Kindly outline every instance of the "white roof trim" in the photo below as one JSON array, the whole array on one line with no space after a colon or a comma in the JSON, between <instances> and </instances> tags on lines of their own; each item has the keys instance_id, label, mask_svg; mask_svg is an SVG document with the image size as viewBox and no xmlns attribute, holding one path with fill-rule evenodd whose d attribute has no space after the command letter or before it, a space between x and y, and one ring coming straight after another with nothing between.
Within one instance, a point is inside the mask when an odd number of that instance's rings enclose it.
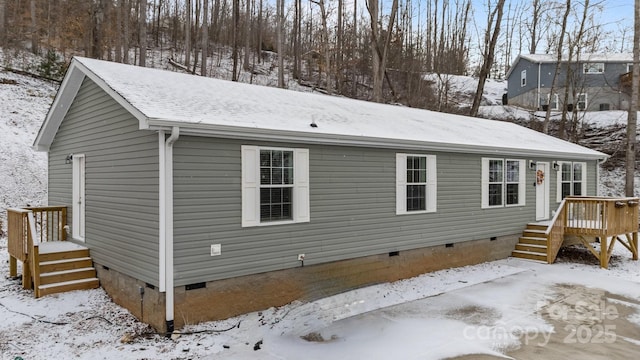
<instances>
[{"instance_id":1,"label":"white roof trim","mask_svg":"<svg viewBox=\"0 0 640 360\"><path fill-rule=\"evenodd\" d=\"M77 60L73 58L60 87L34 142L33 147L38 151L48 151L61 124L76 96L78 91L86 76L93 81L111 97L128 111L138 120L140 129L144 129L148 128L147 121L147 117L140 111L132 105L113 89L102 79Z\"/></svg>"}]
</instances>

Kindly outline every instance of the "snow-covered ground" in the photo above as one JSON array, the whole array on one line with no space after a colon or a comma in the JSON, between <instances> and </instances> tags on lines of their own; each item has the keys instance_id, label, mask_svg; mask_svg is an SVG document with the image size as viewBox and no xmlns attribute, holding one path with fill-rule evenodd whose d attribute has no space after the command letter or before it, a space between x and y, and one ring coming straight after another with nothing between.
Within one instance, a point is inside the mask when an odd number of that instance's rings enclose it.
<instances>
[{"instance_id":1,"label":"snow-covered ground","mask_svg":"<svg viewBox=\"0 0 640 360\"><path fill-rule=\"evenodd\" d=\"M619 309L621 320L637 325L635 335L618 330L616 346L626 346L640 354L640 262L630 260L630 253L621 247L617 247L609 270L600 269L595 263L583 264L566 260L550 265L510 259L429 273L410 279L367 287L307 303L298 302L225 320L185 327L182 334L171 339L151 333L151 329L136 321L127 311L112 303L102 289L64 293L35 299L31 291L22 290L19 281L7 278L7 261L0 262L0 319L4 320L0 332L0 359L50 359L291 359L439 359L468 354L489 354L499 356L527 345L527 341L548 341L554 332L562 331L544 313L561 307L568 312L584 310L561 303L558 287L586 287L613 293L620 304L632 308L625 313ZM0 241L0 258L6 259L6 239ZM597 331L598 327L592 324L582 330Z\"/></svg>"},{"instance_id":2,"label":"snow-covered ground","mask_svg":"<svg viewBox=\"0 0 640 360\"><path fill-rule=\"evenodd\" d=\"M363 288L309 303L295 303L222 321L190 326L182 330L184 334L173 339L148 333L150 329L111 301L102 289L79 291L33 299L32 291L23 291L17 279L8 279L7 241L0 237L0 359L64 359L71 358L94 359L215 359L327 359L435 359L478 353L498 355L514 350L527 339L518 336L523 328L543 337L552 330L562 331L553 320L541 315L543 309L556 299L560 287L564 285L602 289L614 294L630 309L624 316L625 321L640 326L640 262L629 260L630 254L618 246L610 270L602 270L596 265L562 261L553 265L542 265L511 259L426 274L412 279ZM55 85L0 70L0 223L4 220L6 207L43 204L46 200L46 155L31 150L31 145L55 93ZM615 169L609 172L601 171L601 195L618 195L622 194L623 172ZM625 122L627 113L615 112L588 113L587 122L602 125ZM640 354L640 329L634 337L620 332L621 346L633 346L628 354ZM481 110L530 116L528 112L511 107L487 106ZM488 89L488 103L497 104L504 85L491 84ZM460 78L455 81L461 88L470 88L471 81ZM253 81L270 85L269 75Z\"/></svg>"}]
</instances>

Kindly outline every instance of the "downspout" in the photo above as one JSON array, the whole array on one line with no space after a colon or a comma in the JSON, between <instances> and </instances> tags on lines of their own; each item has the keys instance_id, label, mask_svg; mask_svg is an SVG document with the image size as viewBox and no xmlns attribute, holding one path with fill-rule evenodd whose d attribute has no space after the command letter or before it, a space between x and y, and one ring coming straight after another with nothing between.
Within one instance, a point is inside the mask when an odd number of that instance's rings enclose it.
<instances>
[{"instance_id":1,"label":"downspout","mask_svg":"<svg viewBox=\"0 0 640 360\"><path fill-rule=\"evenodd\" d=\"M164 145L165 151L164 163L165 177L164 183L165 191L164 201L165 203L165 267L165 304L166 306L165 313L167 333L172 333L174 330L174 279L173 234L173 146L179 137L179 127L174 126L171 131L171 135L166 140Z\"/></svg>"},{"instance_id":2,"label":"downspout","mask_svg":"<svg viewBox=\"0 0 640 360\"><path fill-rule=\"evenodd\" d=\"M541 61L538 65L537 84L537 110L540 111L540 104L541 86L541 80L540 82L541 76Z\"/></svg>"},{"instance_id":3,"label":"downspout","mask_svg":"<svg viewBox=\"0 0 640 360\"><path fill-rule=\"evenodd\" d=\"M166 238L165 234L166 230L166 203L165 199L166 195L166 186L165 181L166 177L165 160L165 146L166 136L164 130L160 130L158 133L159 146L158 144L159 154L159 292L166 292L165 282L166 280Z\"/></svg>"}]
</instances>

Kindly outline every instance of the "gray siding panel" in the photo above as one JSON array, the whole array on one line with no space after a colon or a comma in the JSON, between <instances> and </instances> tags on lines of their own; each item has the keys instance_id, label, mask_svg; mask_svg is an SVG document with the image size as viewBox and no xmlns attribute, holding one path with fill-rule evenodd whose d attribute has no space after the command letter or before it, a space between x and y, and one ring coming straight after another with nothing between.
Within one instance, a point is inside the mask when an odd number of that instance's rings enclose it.
<instances>
[{"instance_id":1,"label":"gray siding panel","mask_svg":"<svg viewBox=\"0 0 640 360\"><path fill-rule=\"evenodd\" d=\"M71 197L71 182L72 166L65 163L65 158L69 153L86 154L86 245L90 247L94 261L146 282L158 285L158 142L157 133L138 130L138 121L90 80L85 80L59 129L49 152L49 204L68 205L70 224L72 220Z\"/></svg>"},{"instance_id":2,"label":"gray siding panel","mask_svg":"<svg viewBox=\"0 0 640 360\"><path fill-rule=\"evenodd\" d=\"M296 258L298 253L306 253L305 265L457 242L520 233L527 222L535 220L535 171L527 170L526 206L481 210L481 156L444 153L428 153L437 155L438 207L436 213L401 215L395 214L395 153L407 151L364 148L291 144L276 144L277 147L305 147L310 151L310 199L311 222L307 223L241 228L241 176L240 145L275 145L220 139L212 139L182 136L174 146L174 229L176 286L300 266ZM551 192L550 210L555 210L555 170L547 176ZM595 195L595 162L589 166L588 177L589 191ZM211 244L222 244L222 256L210 257ZM552 159L533 159L552 163Z\"/></svg>"}]
</instances>

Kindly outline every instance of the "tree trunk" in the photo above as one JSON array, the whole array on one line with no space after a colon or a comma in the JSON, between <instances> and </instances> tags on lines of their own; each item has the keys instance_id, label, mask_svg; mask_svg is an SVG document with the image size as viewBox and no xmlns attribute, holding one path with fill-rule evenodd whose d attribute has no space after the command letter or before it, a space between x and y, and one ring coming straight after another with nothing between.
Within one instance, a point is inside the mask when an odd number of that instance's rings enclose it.
<instances>
[{"instance_id":1,"label":"tree trunk","mask_svg":"<svg viewBox=\"0 0 640 360\"><path fill-rule=\"evenodd\" d=\"M204 0L203 9L203 13L202 36L202 53L201 70L200 72L202 76L207 76L207 69L208 47L208 35L209 31L208 24L208 11L209 5L208 0Z\"/></svg>"},{"instance_id":2,"label":"tree trunk","mask_svg":"<svg viewBox=\"0 0 640 360\"><path fill-rule=\"evenodd\" d=\"M232 81L238 81L238 57L239 35L239 10L240 4L239 0L233 0L233 28L234 30L232 35L233 37L233 48L232 52L233 64L233 68Z\"/></svg>"},{"instance_id":3,"label":"tree trunk","mask_svg":"<svg viewBox=\"0 0 640 360\"><path fill-rule=\"evenodd\" d=\"M130 22L131 2L132 0L123 0L123 19L124 23L123 50L123 63L129 63L130 31Z\"/></svg>"},{"instance_id":4,"label":"tree trunk","mask_svg":"<svg viewBox=\"0 0 640 360\"><path fill-rule=\"evenodd\" d=\"M478 84L473 103L470 112L470 116L477 116L483 93L485 83L493 64L495 48L499 34L505 1L506 0L499 0L494 11L494 15L497 11L497 15L493 32L490 42L485 42L485 48L482 65L479 76ZM492 20L487 25L487 30L485 39L487 39L491 30ZM489 19L493 20L493 13Z\"/></svg>"},{"instance_id":5,"label":"tree trunk","mask_svg":"<svg viewBox=\"0 0 640 360\"><path fill-rule=\"evenodd\" d=\"M371 35L372 39L371 43L372 57L372 74L373 80L372 99L376 102L383 102L383 85L385 78L387 56L393 28L396 17L398 6L398 0L393 0L388 25L386 31L386 38L382 44L379 40L380 36L378 25L378 16L379 8L378 0L367 0L367 7L370 17Z\"/></svg>"},{"instance_id":6,"label":"tree trunk","mask_svg":"<svg viewBox=\"0 0 640 360\"><path fill-rule=\"evenodd\" d=\"M540 11L541 7L540 0L533 0L532 9L533 7L532 22L531 31L531 35L530 54L535 54L537 49L537 42L538 44L537 35L538 27L540 15Z\"/></svg>"},{"instance_id":7,"label":"tree trunk","mask_svg":"<svg viewBox=\"0 0 640 360\"><path fill-rule=\"evenodd\" d=\"M5 47L7 43L7 32L5 24L6 22L6 0L0 0L0 46Z\"/></svg>"},{"instance_id":8,"label":"tree trunk","mask_svg":"<svg viewBox=\"0 0 640 360\"><path fill-rule=\"evenodd\" d=\"M139 26L139 43L140 53L139 62L139 66L145 67L146 65L147 36L146 28L147 16L147 0L140 0L140 7L138 24Z\"/></svg>"},{"instance_id":9,"label":"tree trunk","mask_svg":"<svg viewBox=\"0 0 640 360\"><path fill-rule=\"evenodd\" d=\"M285 87L284 78L284 43L283 34L284 12L284 0L277 0L277 41L278 63L278 87L283 88Z\"/></svg>"},{"instance_id":10,"label":"tree trunk","mask_svg":"<svg viewBox=\"0 0 640 360\"><path fill-rule=\"evenodd\" d=\"M251 14L251 10L250 6L251 2L250 0L245 0L245 12L244 33L245 37L243 65L243 69L248 72L249 68L249 64L250 44L251 35L250 30Z\"/></svg>"},{"instance_id":11,"label":"tree trunk","mask_svg":"<svg viewBox=\"0 0 640 360\"><path fill-rule=\"evenodd\" d=\"M185 66L188 68L190 64L191 54L191 8L192 8L191 4L191 0L186 0L185 19L185 30L184 28L185 35Z\"/></svg>"},{"instance_id":12,"label":"tree trunk","mask_svg":"<svg viewBox=\"0 0 640 360\"><path fill-rule=\"evenodd\" d=\"M549 94L551 97L555 91L556 84L562 61L563 44L563 40L565 35L567 25L567 21L571 10L571 0L567 0L565 12L563 16L562 25L560 35L558 39L557 50L557 58L556 65ZM548 134L549 132L549 126L551 109L548 105L543 124L543 133Z\"/></svg>"},{"instance_id":13,"label":"tree trunk","mask_svg":"<svg viewBox=\"0 0 640 360\"><path fill-rule=\"evenodd\" d=\"M30 6L31 28L30 27L31 35L31 49L34 54L39 54L39 45L37 17L37 13L36 0L30 0Z\"/></svg>"},{"instance_id":14,"label":"tree trunk","mask_svg":"<svg viewBox=\"0 0 640 360\"><path fill-rule=\"evenodd\" d=\"M634 36L633 59L632 88L630 106L628 115L627 132L626 160L625 195L629 197L635 196L635 172L636 152L635 147L637 139L637 124L638 98L640 95L640 0L635 0L634 9Z\"/></svg>"},{"instance_id":15,"label":"tree trunk","mask_svg":"<svg viewBox=\"0 0 640 360\"><path fill-rule=\"evenodd\" d=\"M116 16L115 31L115 44L114 48L115 52L115 62L122 62L122 10L122 4L123 0L117 0L117 2L114 6L115 16Z\"/></svg>"}]
</instances>

